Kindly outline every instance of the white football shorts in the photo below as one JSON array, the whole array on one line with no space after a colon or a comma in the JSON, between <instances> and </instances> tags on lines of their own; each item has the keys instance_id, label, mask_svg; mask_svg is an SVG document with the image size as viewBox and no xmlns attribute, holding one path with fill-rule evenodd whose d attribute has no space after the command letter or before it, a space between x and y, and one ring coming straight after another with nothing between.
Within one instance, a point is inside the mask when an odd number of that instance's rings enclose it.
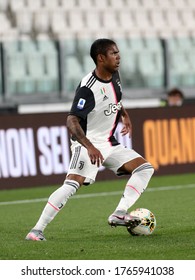
<instances>
[{"instance_id":1,"label":"white football shorts","mask_svg":"<svg viewBox=\"0 0 195 280\"><path fill-rule=\"evenodd\" d=\"M95 165L91 163L88 153L86 148L76 142L77 143L73 143L71 147L72 155L68 170L67 175L71 174L75 174L80 175L86 178L84 184L91 184L95 182L95 179L99 169L95 163ZM104 158L103 166L108 169L112 171L117 175L123 175L118 173L118 169L125 163L142 156L136 152L132 149L127 148L120 144L116 146L112 146L108 143L99 145L95 145L96 148L100 150Z\"/></svg>"}]
</instances>

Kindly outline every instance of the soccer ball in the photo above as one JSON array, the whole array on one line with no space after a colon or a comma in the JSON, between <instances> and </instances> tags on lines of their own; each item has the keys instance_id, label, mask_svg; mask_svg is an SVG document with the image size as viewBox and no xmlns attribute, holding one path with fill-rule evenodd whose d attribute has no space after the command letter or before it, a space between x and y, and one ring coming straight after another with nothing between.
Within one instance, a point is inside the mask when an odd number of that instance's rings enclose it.
<instances>
[{"instance_id":1,"label":"soccer ball","mask_svg":"<svg viewBox=\"0 0 195 280\"><path fill-rule=\"evenodd\" d=\"M128 232L132 235L140 236L141 235L148 235L152 234L156 226L156 219L154 215L150 210L143 208L138 208L131 212L130 211L130 215L136 216L140 218L141 219L141 223L137 226L134 228L127 227Z\"/></svg>"}]
</instances>

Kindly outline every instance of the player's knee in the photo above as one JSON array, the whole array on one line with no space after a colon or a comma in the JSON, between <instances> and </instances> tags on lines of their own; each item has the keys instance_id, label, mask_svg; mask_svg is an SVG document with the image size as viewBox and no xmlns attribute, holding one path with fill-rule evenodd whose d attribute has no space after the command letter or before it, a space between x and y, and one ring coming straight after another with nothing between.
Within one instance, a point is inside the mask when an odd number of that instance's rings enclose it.
<instances>
[{"instance_id":1,"label":"player's knee","mask_svg":"<svg viewBox=\"0 0 195 280\"><path fill-rule=\"evenodd\" d=\"M154 172L154 167L150 164L148 162L148 168L146 168L147 171L150 177L152 177L152 176Z\"/></svg>"},{"instance_id":2,"label":"player's knee","mask_svg":"<svg viewBox=\"0 0 195 280\"><path fill-rule=\"evenodd\" d=\"M133 171L133 174L139 174L141 176L146 177L149 181L152 176L154 172L154 168L153 167L150 163L146 162L147 163L142 164Z\"/></svg>"},{"instance_id":3,"label":"player's knee","mask_svg":"<svg viewBox=\"0 0 195 280\"><path fill-rule=\"evenodd\" d=\"M75 174L68 174L65 180L66 181L74 181L78 183L79 185L80 188L83 184L85 180L85 177Z\"/></svg>"}]
</instances>

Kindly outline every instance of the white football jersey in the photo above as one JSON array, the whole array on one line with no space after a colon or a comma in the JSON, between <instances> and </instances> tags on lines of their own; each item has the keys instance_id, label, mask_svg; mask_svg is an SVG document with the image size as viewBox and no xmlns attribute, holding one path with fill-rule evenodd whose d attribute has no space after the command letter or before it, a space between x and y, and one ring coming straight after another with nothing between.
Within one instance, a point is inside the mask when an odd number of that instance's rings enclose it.
<instances>
[{"instance_id":1,"label":"white football jersey","mask_svg":"<svg viewBox=\"0 0 195 280\"><path fill-rule=\"evenodd\" d=\"M118 144L118 143L114 136L114 133L119 120L120 119L122 103L121 99L122 97L122 90L121 86L120 79L118 72L115 73L110 81L104 81L97 77L94 70L84 77L78 87L73 101L72 107L69 114L77 116L80 118L80 124L85 133L86 137L94 144L99 144L103 143L108 142L113 146Z\"/></svg>"}]
</instances>

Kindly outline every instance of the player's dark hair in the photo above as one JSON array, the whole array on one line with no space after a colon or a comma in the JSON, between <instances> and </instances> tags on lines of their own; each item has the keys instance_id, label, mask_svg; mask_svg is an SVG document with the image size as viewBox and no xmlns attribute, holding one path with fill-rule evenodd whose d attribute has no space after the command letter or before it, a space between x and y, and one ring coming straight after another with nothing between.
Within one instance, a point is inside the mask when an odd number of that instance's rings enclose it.
<instances>
[{"instance_id":1,"label":"player's dark hair","mask_svg":"<svg viewBox=\"0 0 195 280\"><path fill-rule=\"evenodd\" d=\"M101 38L103 39L99 39L95 40L91 46L90 53L90 55L96 65L97 63L97 56L100 54L106 55L106 54L108 50L112 45L116 45L116 44L113 40L109 39Z\"/></svg>"}]
</instances>

